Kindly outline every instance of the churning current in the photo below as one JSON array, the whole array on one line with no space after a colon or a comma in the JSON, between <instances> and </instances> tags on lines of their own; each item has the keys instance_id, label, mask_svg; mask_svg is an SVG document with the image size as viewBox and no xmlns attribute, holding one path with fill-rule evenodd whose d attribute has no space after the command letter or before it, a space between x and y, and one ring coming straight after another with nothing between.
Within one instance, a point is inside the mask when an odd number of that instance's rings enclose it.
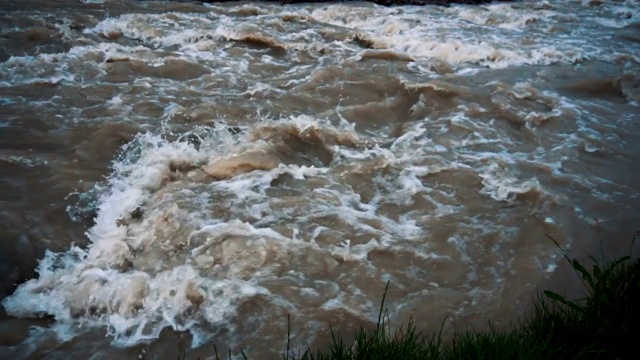
<instances>
[{"instance_id":1,"label":"churning current","mask_svg":"<svg viewBox=\"0 0 640 360\"><path fill-rule=\"evenodd\" d=\"M523 314L536 292L549 286L566 286L560 253L547 235L579 256L627 249L631 234L640 227L640 1L523 1L475 6L382 7L367 3L285 5L257 3L204 4L185 2L75 0L14 0L0 3L0 256L2 311L0 318L1 356L59 359L132 357L173 358L182 342L194 356L212 355L213 345L259 358L276 357L286 346L288 327L293 348L318 348L327 342L330 327L345 334L376 322L385 284L389 282L386 313L393 325L413 319L420 330L450 332L495 323L502 327Z\"/></svg>"}]
</instances>

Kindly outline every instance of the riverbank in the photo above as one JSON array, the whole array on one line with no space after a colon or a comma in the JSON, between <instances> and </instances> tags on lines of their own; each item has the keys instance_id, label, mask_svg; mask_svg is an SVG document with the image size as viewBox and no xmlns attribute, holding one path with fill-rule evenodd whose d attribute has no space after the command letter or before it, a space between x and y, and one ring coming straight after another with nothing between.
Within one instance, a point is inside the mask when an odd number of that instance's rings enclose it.
<instances>
[{"instance_id":1,"label":"riverbank","mask_svg":"<svg viewBox=\"0 0 640 360\"><path fill-rule=\"evenodd\" d=\"M388 283L384 293L376 328L367 330L362 328L354 333L352 342L345 341L342 334L338 334L331 330L331 341L326 349L301 351L291 349L287 342L281 358L287 360L367 359L371 360L414 359L633 359L636 351L632 346L640 331L640 269L640 259L632 259L626 256L614 261L595 263L586 265L563 254L583 283L585 297L580 299L567 299L560 293L547 290L535 297L532 314L506 330L490 326L488 330L478 331L470 330L456 333L451 341L443 340L440 332L426 333L417 330L420 324L415 320L399 327L389 323L386 316L385 299L389 287ZM245 359L253 357L241 351L239 355ZM215 359L226 358L215 352ZM187 358L183 352L181 358Z\"/></svg>"},{"instance_id":2,"label":"riverbank","mask_svg":"<svg viewBox=\"0 0 640 360\"><path fill-rule=\"evenodd\" d=\"M456 334L451 342L441 341L439 334L425 334L416 331L417 325L414 321L391 332L382 315L375 331L360 330L355 335L355 342L347 345L337 334L328 348L315 354L293 354L288 350L283 359L468 359L629 359L635 357L634 343L640 333L640 259L632 260L626 257L601 265L593 264L590 271L577 260L567 258L585 286L585 299L569 300L554 291L546 291L534 300L535 304L533 314L510 330L499 330L492 327L488 330L479 332L469 331Z\"/></svg>"}]
</instances>

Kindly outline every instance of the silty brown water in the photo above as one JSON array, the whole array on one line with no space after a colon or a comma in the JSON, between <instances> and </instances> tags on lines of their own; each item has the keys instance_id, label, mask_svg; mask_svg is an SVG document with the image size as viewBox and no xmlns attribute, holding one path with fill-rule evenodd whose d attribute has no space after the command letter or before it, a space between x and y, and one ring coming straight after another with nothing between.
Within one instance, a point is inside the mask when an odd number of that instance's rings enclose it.
<instances>
[{"instance_id":1,"label":"silty brown water","mask_svg":"<svg viewBox=\"0 0 640 360\"><path fill-rule=\"evenodd\" d=\"M325 345L330 324L343 333L375 323L385 283L389 280L388 315L393 324L415 319L419 329L451 331L486 326L489 320L504 326L524 313L536 291L551 285L577 293L548 234L580 256L603 253L610 256L628 252L630 236L639 226L638 195L640 73L637 1L527 1L479 6L385 8L363 3L282 6L246 3L211 5L181 2L94 1L6 1L0 4L0 220L3 313L0 328L2 356L37 358L175 357L180 342L193 346L188 356L211 356L214 341L222 351L228 346L259 358L275 357L284 349L290 313L293 347Z\"/></svg>"}]
</instances>

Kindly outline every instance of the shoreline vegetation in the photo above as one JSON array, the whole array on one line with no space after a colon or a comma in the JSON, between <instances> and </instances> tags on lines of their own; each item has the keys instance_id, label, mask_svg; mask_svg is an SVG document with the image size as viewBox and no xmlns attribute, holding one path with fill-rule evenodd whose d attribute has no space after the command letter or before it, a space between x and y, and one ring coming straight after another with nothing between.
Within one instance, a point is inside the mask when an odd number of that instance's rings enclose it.
<instances>
[{"instance_id":1,"label":"shoreline vegetation","mask_svg":"<svg viewBox=\"0 0 640 360\"><path fill-rule=\"evenodd\" d=\"M341 335L331 330L331 341L325 349L293 350L288 340L281 355L281 360L336 360L357 359L361 360L460 359L625 359L637 358L637 350L634 346L639 339L640 331L640 258L635 259L625 256L613 261L598 261L590 256L592 264L586 265L571 257L551 238L582 282L585 296L578 299L568 299L559 293L546 290L533 299L533 311L506 329L498 329L490 324L488 330L478 331L471 329L453 334L452 340L446 341L441 338L441 332L425 333L417 330L417 321L411 320L408 324L393 328L385 316L385 299L390 283L385 288L375 329L368 330L361 328L353 334L353 342L347 344ZM178 359L187 359L185 348L180 344ZM246 359L253 358L241 350L234 356ZM208 358L223 359L217 351ZM637 231L631 244L640 236ZM229 349L228 359L233 357Z\"/></svg>"},{"instance_id":2,"label":"shoreline vegetation","mask_svg":"<svg viewBox=\"0 0 640 360\"><path fill-rule=\"evenodd\" d=\"M495 2L513 2L513 0L341 0L343 1L337 0L254 0L250 2L278 2L282 4L320 3L332 3L355 2L357 1L362 2L371 2L385 6L410 5L418 6L429 5L434 5L447 6L453 4L466 4L477 5ZM198 0L207 3L237 2L240 0Z\"/></svg>"}]
</instances>

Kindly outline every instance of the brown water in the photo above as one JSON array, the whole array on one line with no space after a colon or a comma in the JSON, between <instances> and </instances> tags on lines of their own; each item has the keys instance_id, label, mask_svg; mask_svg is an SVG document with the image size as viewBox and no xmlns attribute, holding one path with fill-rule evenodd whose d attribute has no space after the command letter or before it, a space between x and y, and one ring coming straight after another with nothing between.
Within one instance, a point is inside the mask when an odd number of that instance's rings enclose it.
<instances>
[{"instance_id":1,"label":"brown water","mask_svg":"<svg viewBox=\"0 0 640 360\"><path fill-rule=\"evenodd\" d=\"M0 298L0 358L175 358L181 341L193 358L211 356L214 342L221 351L244 349L251 358L275 358L285 347L289 314L293 348L319 347L327 342L329 325L344 332L375 323L385 283L391 281L387 301L390 322L398 324L413 318L420 329L436 331L444 321L444 334L493 322L502 327L525 313L535 292L550 286L576 295L580 294L548 234L579 257L628 254L632 233L640 228L640 111L640 3L636 1L531 1L483 6L385 8L363 3L286 6L244 3L209 6L186 2L41 0L0 2L0 237Z\"/></svg>"}]
</instances>

